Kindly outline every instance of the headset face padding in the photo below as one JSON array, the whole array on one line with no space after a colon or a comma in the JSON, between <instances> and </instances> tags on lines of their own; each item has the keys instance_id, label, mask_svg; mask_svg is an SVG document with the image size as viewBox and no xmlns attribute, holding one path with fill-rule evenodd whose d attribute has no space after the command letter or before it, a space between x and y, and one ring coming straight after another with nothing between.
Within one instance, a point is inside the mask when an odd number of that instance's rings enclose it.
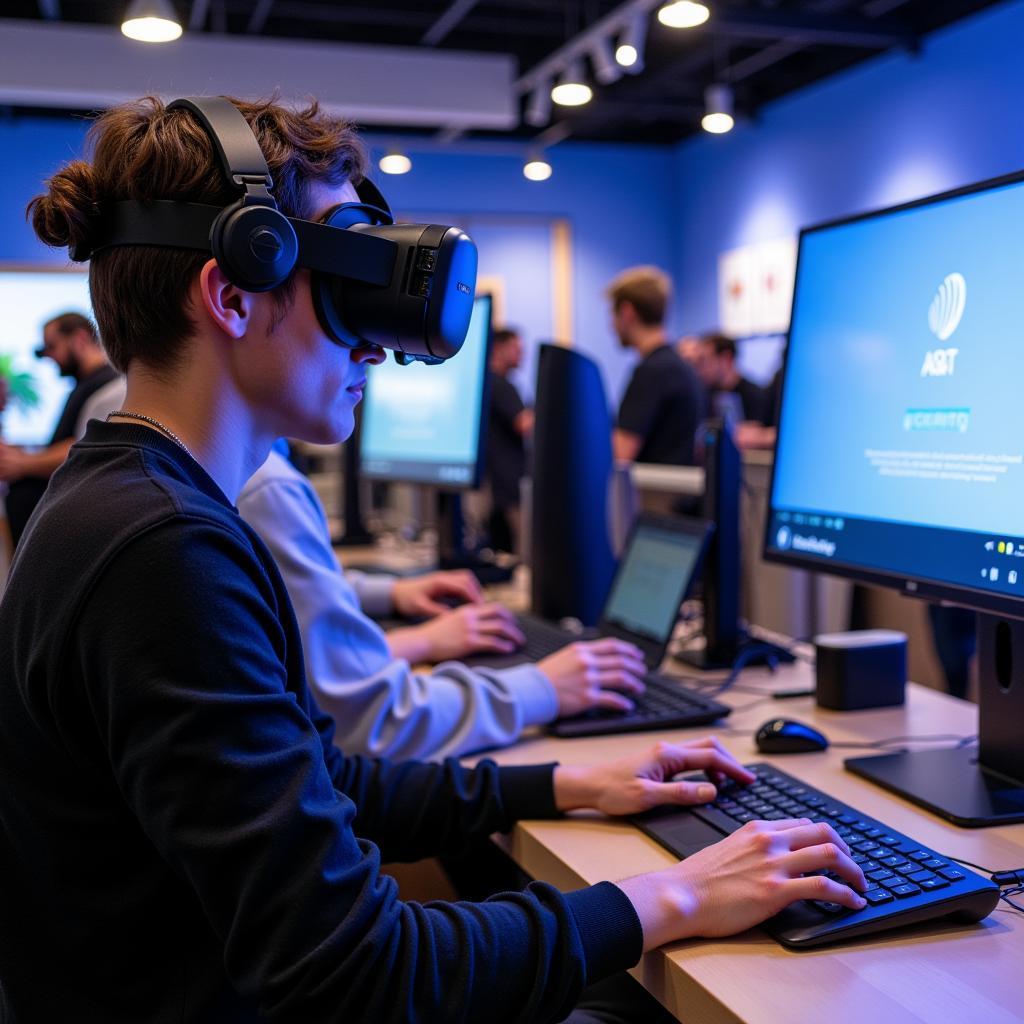
<instances>
[{"instance_id":1,"label":"headset face padding","mask_svg":"<svg viewBox=\"0 0 1024 1024\"><path fill-rule=\"evenodd\" d=\"M226 208L212 224L210 241L213 255L228 279L242 289L252 292L270 291L284 283L294 269L298 255L298 243L295 231L288 219L274 207L260 204L248 205L241 201Z\"/></svg>"},{"instance_id":2,"label":"headset face padding","mask_svg":"<svg viewBox=\"0 0 1024 1024\"><path fill-rule=\"evenodd\" d=\"M340 317L337 305L331 296L332 279L331 275L313 271L311 278L311 289L315 311L321 326L329 337L337 343L349 347L357 347L366 343L346 327ZM333 227L349 228L357 224L379 225L394 223L390 211L378 190L374 186L372 195L363 191L364 182L359 186L360 200L365 195L369 202L339 204L326 212L320 219L320 223ZM374 198L383 203L382 207L373 202Z\"/></svg>"}]
</instances>

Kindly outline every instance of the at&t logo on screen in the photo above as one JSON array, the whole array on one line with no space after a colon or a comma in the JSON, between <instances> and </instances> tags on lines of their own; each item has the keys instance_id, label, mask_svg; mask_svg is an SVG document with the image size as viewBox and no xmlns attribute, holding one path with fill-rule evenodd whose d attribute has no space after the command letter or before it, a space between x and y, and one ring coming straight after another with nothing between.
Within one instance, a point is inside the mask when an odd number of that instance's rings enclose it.
<instances>
[{"instance_id":1,"label":"at&t logo on screen","mask_svg":"<svg viewBox=\"0 0 1024 1024\"><path fill-rule=\"evenodd\" d=\"M954 272L946 276L933 298L928 311L929 328L940 341L946 342L957 329L963 316L966 303L966 281L962 274ZM924 377L938 377L953 376L955 369L955 362L959 348L937 348L926 353L920 375Z\"/></svg>"}]
</instances>

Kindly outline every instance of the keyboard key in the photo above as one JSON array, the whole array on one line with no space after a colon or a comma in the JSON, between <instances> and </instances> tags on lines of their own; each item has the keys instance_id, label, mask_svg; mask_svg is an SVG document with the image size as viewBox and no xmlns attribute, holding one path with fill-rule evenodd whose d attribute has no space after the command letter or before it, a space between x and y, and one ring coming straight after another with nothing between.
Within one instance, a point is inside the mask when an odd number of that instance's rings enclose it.
<instances>
[{"instance_id":1,"label":"keyboard key","mask_svg":"<svg viewBox=\"0 0 1024 1024\"><path fill-rule=\"evenodd\" d=\"M891 893L884 889L879 888L873 890L869 889L864 893L864 897L869 905L874 906L893 901L894 897Z\"/></svg>"},{"instance_id":2,"label":"keyboard key","mask_svg":"<svg viewBox=\"0 0 1024 1024\"><path fill-rule=\"evenodd\" d=\"M949 882L944 879L937 877L932 877L934 878L924 880L919 883L924 891L932 891L943 888L948 887Z\"/></svg>"},{"instance_id":3,"label":"keyboard key","mask_svg":"<svg viewBox=\"0 0 1024 1024\"><path fill-rule=\"evenodd\" d=\"M935 870L949 866L947 862L935 857L929 857L931 858L921 862L923 867Z\"/></svg>"},{"instance_id":4,"label":"keyboard key","mask_svg":"<svg viewBox=\"0 0 1024 1024\"><path fill-rule=\"evenodd\" d=\"M926 850L918 849L907 852L906 856L913 861L922 862L932 858L932 853Z\"/></svg>"},{"instance_id":5,"label":"keyboard key","mask_svg":"<svg viewBox=\"0 0 1024 1024\"><path fill-rule=\"evenodd\" d=\"M926 880L937 878L933 872L926 870L921 870L908 873L907 877L911 881L919 884Z\"/></svg>"},{"instance_id":6,"label":"keyboard key","mask_svg":"<svg viewBox=\"0 0 1024 1024\"><path fill-rule=\"evenodd\" d=\"M898 854L891 855L880 858L882 864L888 867L896 867L908 863L902 855Z\"/></svg>"},{"instance_id":7,"label":"keyboard key","mask_svg":"<svg viewBox=\"0 0 1024 1024\"><path fill-rule=\"evenodd\" d=\"M864 872L866 877L876 881L879 881L883 879L892 878L895 874L891 869L884 867L878 869Z\"/></svg>"},{"instance_id":8,"label":"keyboard key","mask_svg":"<svg viewBox=\"0 0 1024 1024\"><path fill-rule=\"evenodd\" d=\"M906 898L918 894L923 890L915 884L909 883L896 886L890 890L897 898Z\"/></svg>"},{"instance_id":9,"label":"keyboard key","mask_svg":"<svg viewBox=\"0 0 1024 1024\"><path fill-rule=\"evenodd\" d=\"M958 869L953 867L946 867L948 868L939 869L938 873L940 876L948 881L959 881L965 878L964 873Z\"/></svg>"},{"instance_id":10,"label":"keyboard key","mask_svg":"<svg viewBox=\"0 0 1024 1024\"><path fill-rule=\"evenodd\" d=\"M887 846L894 846L898 845L900 841L894 836L886 834L883 834L876 837L878 842Z\"/></svg>"}]
</instances>

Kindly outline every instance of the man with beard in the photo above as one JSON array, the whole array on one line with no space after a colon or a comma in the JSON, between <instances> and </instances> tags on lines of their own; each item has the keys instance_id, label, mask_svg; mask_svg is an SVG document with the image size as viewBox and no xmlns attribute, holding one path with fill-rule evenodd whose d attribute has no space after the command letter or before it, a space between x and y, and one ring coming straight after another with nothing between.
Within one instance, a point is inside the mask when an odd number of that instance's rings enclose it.
<instances>
[{"instance_id":1,"label":"man with beard","mask_svg":"<svg viewBox=\"0 0 1024 1024\"><path fill-rule=\"evenodd\" d=\"M67 312L48 321L43 328L43 343L36 351L37 357L49 357L57 364L61 375L75 379L75 386L67 400L49 443L39 451L30 451L0 442L0 480L10 484L5 503L13 543L16 547L31 515L45 490L50 477L66 458L71 446L82 434L89 418L101 418L120 405L124 393L122 380L108 362L99 340L97 329L90 319L77 312Z\"/></svg>"}]
</instances>

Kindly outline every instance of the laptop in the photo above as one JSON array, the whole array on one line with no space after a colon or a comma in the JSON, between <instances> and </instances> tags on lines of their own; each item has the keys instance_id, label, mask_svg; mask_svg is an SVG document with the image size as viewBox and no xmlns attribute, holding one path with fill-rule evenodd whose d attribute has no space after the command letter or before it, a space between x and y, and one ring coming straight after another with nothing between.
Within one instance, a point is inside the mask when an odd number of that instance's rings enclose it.
<instances>
[{"instance_id":1,"label":"laptop","mask_svg":"<svg viewBox=\"0 0 1024 1024\"><path fill-rule=\"evenodd\" d=\"M627 712L595 708L578 716L557 720L547 730L558 736L593 735L703 724L728 715L730 708L684 687L678 679L657 674L676 624L680 608L700 574L702 560L714 525L704 519L643 513L636 520L628 538L596 628L579 634L532 615L518 616L527 641L519 651L509 655L483 655L465 659L467 664L496 668L538 661L579 640L614 637L630 642L640 649L650 673L645 678L646 692L634 701L634 710Z\"/></svg>"}]
</instances>

